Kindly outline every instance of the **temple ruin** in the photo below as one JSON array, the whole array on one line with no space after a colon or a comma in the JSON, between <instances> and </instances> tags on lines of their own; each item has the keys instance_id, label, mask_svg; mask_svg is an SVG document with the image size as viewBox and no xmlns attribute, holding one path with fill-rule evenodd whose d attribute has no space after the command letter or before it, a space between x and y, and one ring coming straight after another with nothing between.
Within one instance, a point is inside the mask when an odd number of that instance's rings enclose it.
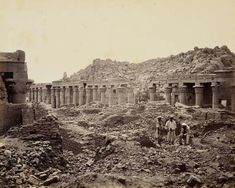
<instances>
[{"instance_id":1,"label":"temple ruin","mask_svg":"<svg viewBox=\"0 0 235 188\"><path fill-rule=\"evenodd\" d=\"M0 53L0 133L9 128L9 126L13 126L22 122L22 105L26 103L27 88L32 81L28 80L27 67L25 60L25 52L20 50L12 53Z\"/></svg>"},{"instance_id":2,"label":"temple ruin","mask_svg":"<svg viewBox=\"0 0 235 188\"><path fill-rule=\"evenodd\" d=\"M160 79L152 82L149 86L148 91L148 101L150 102L157 101L161 88L165 88L165 92L164 99L170 104L174 106L176 102L178 102L188 106L192 106L216 108L224 108L233 112L235 111L235 100L233 79L234 77L234 69L229 69L227 70L218 70L213 74L199 74L175 76L168 76L164 79ZM34 84L30 87L28 95L29 101L49 103L54 108L59 108L66 105L76 105L74 106L89 105L92 103L98 103L107 106L129 104L135 104L138 100L137 98L138 90L132 86L132 84L127 81L119 81L121 80L106 82L95 82L89 81L69 82L61 80L62 81L55 81L51 83Z\"/></svg>"}]
</instances>

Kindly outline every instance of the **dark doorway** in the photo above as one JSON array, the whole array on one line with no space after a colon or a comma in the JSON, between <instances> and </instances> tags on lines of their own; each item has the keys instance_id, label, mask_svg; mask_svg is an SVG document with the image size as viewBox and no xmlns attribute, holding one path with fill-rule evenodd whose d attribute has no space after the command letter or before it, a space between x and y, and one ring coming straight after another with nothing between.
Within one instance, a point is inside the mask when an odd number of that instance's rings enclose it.
<instances>
[{"instance_id":1,"label":"dark doorway","mask_svg":"<svg viewBox=\"0 0 235 188\"><path fill-rule=\"evenodd\" d=\"M203 107L212 107L212 90L211 83L209 82L207 83L202 83L203 87L204 85L203 90Z\"/></svg>"}]
</instances>

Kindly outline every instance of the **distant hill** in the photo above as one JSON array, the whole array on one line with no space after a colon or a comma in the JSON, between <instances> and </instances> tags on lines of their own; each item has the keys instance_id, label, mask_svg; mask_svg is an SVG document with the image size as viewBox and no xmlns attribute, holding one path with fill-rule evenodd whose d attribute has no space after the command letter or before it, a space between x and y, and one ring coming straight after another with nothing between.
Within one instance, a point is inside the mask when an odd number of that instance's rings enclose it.
<instances>
[{"instance_id":1,"label":"distant hill","mask_svg":"<svg viewBox=\"0 0 235 188\"><path fill-rule=\"evenodd\" d=\"M155 79L162 78L168 75L195 74L199 73L204 74L212 73L216 70L221 69L225 69L231 67L235 67L235 54L230 51L225 45L221 47L209 48L200 48L196 47L192 50L174 55L164 58L151 59L140 63L134 63L113 61L109 59L103 60L99 59L95 59L92 64L72 75L67 79L71 81L82 80L100 81L116 79L124 79L130 81L132 81L137 84L146 84L150 82Z\"/></svg>"}]
</instances>

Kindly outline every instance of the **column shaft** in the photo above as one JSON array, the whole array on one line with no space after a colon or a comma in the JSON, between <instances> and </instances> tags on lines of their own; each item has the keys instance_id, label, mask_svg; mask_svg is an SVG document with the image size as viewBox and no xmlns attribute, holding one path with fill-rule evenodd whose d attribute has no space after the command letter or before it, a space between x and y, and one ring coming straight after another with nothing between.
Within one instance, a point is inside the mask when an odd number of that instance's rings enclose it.
<instances>
[{"instance_id":1,"label":"column shaft","mask_svg":"<svg viewBox=\"0 0 235 188\"><path fill-rule=\"evenodd\" d=\"M128 88L128 103L130 104L134 104L135 102L135 97L134 93L133 88Z\"/></svg>"},{"instance_id":2,"label":"column shaft","mask_svg":"<svg viewBox=\"0 0 235 188\"><path fill-rule=\"evenodd\" d=\"M212 108L218 108L219 106L219 98L218 89L219 89L217 84L212 84L211 88L212 86Z\"/></svg>"},{"instance_id":3,"label":"column shaft","mask_svg":"<svg viewBox=\"0 0 235 188\"><path fill-rule=\"evenodd\" d=\"M75 106L78 105L78 86L74 86L73 89L73 103Z\"/></svg>"},{"instance_id":4,"label":"column shaft","mask_svg":"<svg viewBox=\"0 0 235 188\"><path fill-rule=\"evenodd\" d=\"M235 113L235 85L232 85L231 88L231 111Z\"/></svg>"},{"instance_id":5,"label":"column shaft","mask_svg":"<svg viewBox=\"0 0 235 188\"><path fill-rule=\"evenodd\" d=\"M79 105L84 105L85 104L84 97L84 87L80 87L79 90Z\"/></svg>"},{"instance_id":6,"label":"column shaft","mask_svg":"<svg viewBox=\"0 0 235 188\"><path fill-rule=\"evenodd\" d=\"M180 103L184 104L185 106L186 104L186 98L187 86L183 86L185 85L182 86L179 88L180 92L179 99Z\"/></svg>"},{"instance_id":7,"label":"column shaft","mask_svg":"<svg viewBox=\"0 0 235 188\"><path fill-rule=\"evenodd\" d=\"M46 90L47 100L47 104L51 104L51 87L47 87Z\"/></svg>"},{"instance_id":8,"label":"column shaft","mask_svg":"<svg viewBox=\"0 0 235 188\"><path fill-rule=\"evenodd\" d=\"M101 100L101 104L105 104L105 94L106 88L105 87L101 87L100 90Z\"/></svg>"},{"instance_id":9,"label":"column shaft","mask_svg":"<svg viewBox=\"0 0 235 188\"><path fill-rule=\"evenodd\" d=\"M126 103L125 96L125 87L121 87L121 86L117 88L118 102L119 105L122 105Z\"/></svg>"},{"instance_id":10,"label":"column shaft","mask_svg":"<svg viewBox=\"0 0 235 188\"><path fill-rule=\"evenodd\" d=\"M38 88L36 88L36 95L35 102L39 102L38 97Z\"/></svg>"},{"instance_id":11,"label":"column shaft","mask_svg":"<svg viewBox=\"0 0 235 188\"><path fill-rule=\"evenodd\" d=\"M86 90L86 104L89 105L92 101L93 96L92 95L92 88L91 87L87 87Z\"/></svg>"},{"instance_id":12,"label":"column shaft","mask_svg":"<svg viewBox=\"0 0 235 188\"><path fill-rule=\"evenodd\" d=\"M171 97L172 87L169 86L165 88L166 101L167 103L171 104Z\"/></svg>"},{"instance_id":13,"label":"column shaft","mask_svg":"<svg viewBox=\"0 0 235 188\"><path fill-rule=\"evenodd\" d=\"M155 99L156 91L154 87L150 87L149 90L150 102L155 101Z\"/></svg>"},{"instance_id":14,"label":"column shaft","mask_svg":"<svg viewBox=\"0 0 235 188\"><path fill-rule=\"evenodd\" d=\"M56 100L55 93L55 89L53 86L51 89L51 104L52 108L56 108Z\"/></svg>"},{"instance_id":15,"label":"column shaft","mask_svg":"<svg viewBox=\"0 0 235 188\"><path fill-rule=\"evenodd\" d=\"M98 100L98 87L94 86L96 87L93 87L93 100L94 102Z\"/></svg>"},{"instance_id":16,"label":"column shaft","mask_svg":"<svg viewBox=\"0 0 235 188\"><path fill-rule=\"evenodd\" d=\"M56 90L56 108L60 108L60 87L57 87Z\"/></svg>"},{"instance_id":17,"label":"column shaft","mask_svg":"<svg viewBox=\"0 0 235 188\"><path fill-rule=\"evenodd\" d=\"M201 107L203 106L203 86L199 85L196 85L194 86L195 90L195 105Z\"/></svg>"}]
</instances>

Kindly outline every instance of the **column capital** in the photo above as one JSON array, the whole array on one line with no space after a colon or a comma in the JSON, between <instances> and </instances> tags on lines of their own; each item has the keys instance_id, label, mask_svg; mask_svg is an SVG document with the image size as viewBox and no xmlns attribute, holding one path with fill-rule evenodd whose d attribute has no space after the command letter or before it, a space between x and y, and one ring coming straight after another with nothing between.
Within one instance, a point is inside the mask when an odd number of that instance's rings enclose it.
<instances>
[{"instance_id":1,"label":"column capital","mask_svg":"<svg viewBox=\"0 0 235 188\"><path fill-rule=\"evenodd\" d=\"M103 92L107 91L106 90L106 87L100 87L100 91Z\"/></svg>"},{"instance_id":2,"label":"column capital","mask_svg":"<svg viewBox=\"0 0 235 188\"><path fill-rule=\"evenodd\" d=\"M211 87L219 87L219 84L216 82L212 82Z\"/></svg>"}]
</instances>

